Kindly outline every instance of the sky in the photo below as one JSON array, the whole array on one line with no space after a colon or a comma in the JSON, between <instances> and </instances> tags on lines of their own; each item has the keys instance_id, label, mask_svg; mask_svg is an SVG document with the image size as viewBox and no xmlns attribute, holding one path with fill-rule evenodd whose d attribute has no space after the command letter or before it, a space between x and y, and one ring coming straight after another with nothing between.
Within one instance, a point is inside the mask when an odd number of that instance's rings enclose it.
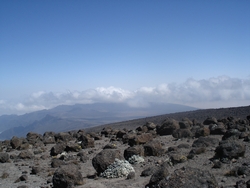
<instances>
[{"instance_id":1,"label":"sky","mask_svg":"<svg viewBox=\"0 0 250 188\"><path fill-rule=\"evenodd\" d=\"M250 1L246 0L239 1L231 0L191 0L187 1L181 0L174 1L170 0L109 0L105 1L99 0L52 0L22 0L0 0L0 115L7 114L21 114L38 110L52 108L58 105L65 104L105 102L122 102L134 107L146 106L153 102L182 104L200 108L215 108L241 106L246 106L250 104Z\"/></svg>"}]
</instances>

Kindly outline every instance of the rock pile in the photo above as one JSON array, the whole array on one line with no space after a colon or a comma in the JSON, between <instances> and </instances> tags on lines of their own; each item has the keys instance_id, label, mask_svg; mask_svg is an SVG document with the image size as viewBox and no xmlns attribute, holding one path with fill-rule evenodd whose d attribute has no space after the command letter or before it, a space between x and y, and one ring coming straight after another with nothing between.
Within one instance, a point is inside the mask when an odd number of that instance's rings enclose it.
<instances>
[{"instance_id":1,"label":"rock pile","mask_svg":"<svg viewBox=\"0 0 250 188\"><path fill-rule=\"evenodd\" d=\"M168 118L159 125L149 122L139 126L133 130L122 129L122 130L106 127L101 132L86 132L82 130L59 133L47 132L42 135L30 132L25 138L14 137L10 140L0 141L0 187L41 187L48 188L53 186L54 188L87 187L94 185L101 187L136 187L157 188L180 187L190 188L193 187L227 187L250 188L250 130L249 117L243 120L231 117L220 119L213 117L209 117L202 122L185 118L180 121L170 118Z\"/></svg>"}]
</instances>

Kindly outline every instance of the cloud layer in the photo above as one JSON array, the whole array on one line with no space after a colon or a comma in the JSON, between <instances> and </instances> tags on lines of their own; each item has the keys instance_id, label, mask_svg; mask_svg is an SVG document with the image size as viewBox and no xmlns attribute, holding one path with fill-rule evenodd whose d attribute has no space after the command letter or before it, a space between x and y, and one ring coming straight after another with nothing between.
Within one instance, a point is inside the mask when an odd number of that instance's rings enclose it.
<instances>
[{"instance_id":1,"label":"cloud layer","mask_svg":"<svg viewBox=\"0 0 250 188\"><path fill-rule=\"evenodd\" d=\"M0 100L0 114L15 113L20 114L37 110L53 108L58 105L67 104L85 103L107 102L126 103L133 107L139 107L148 106L151 102L183 104L201 108L213 108L234 106L249 105L250 99L250 79L246 79L244 80L236 78L231 78L227 76L219 76L221 77L211 78L207 80L196 80L191 78L180 84L176 84L172 83L168 84L162 84L155 87L142 87L134 91L130 91L114 87L106 87L108 88L100 87L95 89L91 89L83 91L69 91L60 93L40 91L32 94L25 100L14 104L8 101Z\"/></svg>"}]
</instances>

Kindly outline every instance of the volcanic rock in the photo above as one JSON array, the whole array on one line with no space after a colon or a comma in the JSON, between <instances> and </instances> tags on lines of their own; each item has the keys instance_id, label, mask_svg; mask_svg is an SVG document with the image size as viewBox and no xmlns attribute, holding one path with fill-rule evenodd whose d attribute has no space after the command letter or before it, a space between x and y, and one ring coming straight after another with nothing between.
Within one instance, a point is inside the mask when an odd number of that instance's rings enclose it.
<instances>
[{"instance_id":1,"label":"volcanic rock","mask_svg":"<svg viewBox=\"0 0 250 188\"><path fill-rule=\"evenodd\" d=\"M99 174L103 172L107 169L107 167L113 163L114 163L115 159L123 159L121 152L118 150L110 149L107 149L103 150L95 156L92 160L92 164L95 169L97 172Z\"/></svg>"},{"instance_id":2,"label":"volcanic rock","mask_svg":"<svg viewBox=\"0 0 250 188\"><path fill-rule=\"evenodd\" d=\"M53 176L52 183L53 181L53 187L56 188L71 188L75 186L76 185L81 185L84 183L82 175L79 170L77 166L72 164L68 164L70 165L64 165L58 168L55 172Z\"/></svg>"}]
</instances>

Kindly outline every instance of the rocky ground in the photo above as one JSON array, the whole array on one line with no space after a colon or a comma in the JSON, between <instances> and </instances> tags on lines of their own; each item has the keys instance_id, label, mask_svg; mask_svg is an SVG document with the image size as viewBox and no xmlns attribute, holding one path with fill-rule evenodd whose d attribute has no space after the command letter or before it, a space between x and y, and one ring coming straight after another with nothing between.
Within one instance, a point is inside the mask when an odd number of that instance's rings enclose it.
<instances>
[{"instance_id":1,"label":"rocky ground","mask_svg":"<svg viewBox=\"0 0 250 188\"><path fill-rule=\"evenodd\" d=\"M58 188L70 187L89 188L103 188L107 187L130 188L146 187L151 188L166 187L221 187L227 187L250 188L250 116L241 119L234 117L218 118L210 117L200 121L184 117L180 120L168 118L158 124L149 122L139 125L133 130L106 127L97 132L88 132L80 130L61 133L47 132L42 135L35 133L28 133L25 139L14 137L10 140L0 142L0 187L9 188L47 188L51 187Z\"/></svg>"}]
</instances>

